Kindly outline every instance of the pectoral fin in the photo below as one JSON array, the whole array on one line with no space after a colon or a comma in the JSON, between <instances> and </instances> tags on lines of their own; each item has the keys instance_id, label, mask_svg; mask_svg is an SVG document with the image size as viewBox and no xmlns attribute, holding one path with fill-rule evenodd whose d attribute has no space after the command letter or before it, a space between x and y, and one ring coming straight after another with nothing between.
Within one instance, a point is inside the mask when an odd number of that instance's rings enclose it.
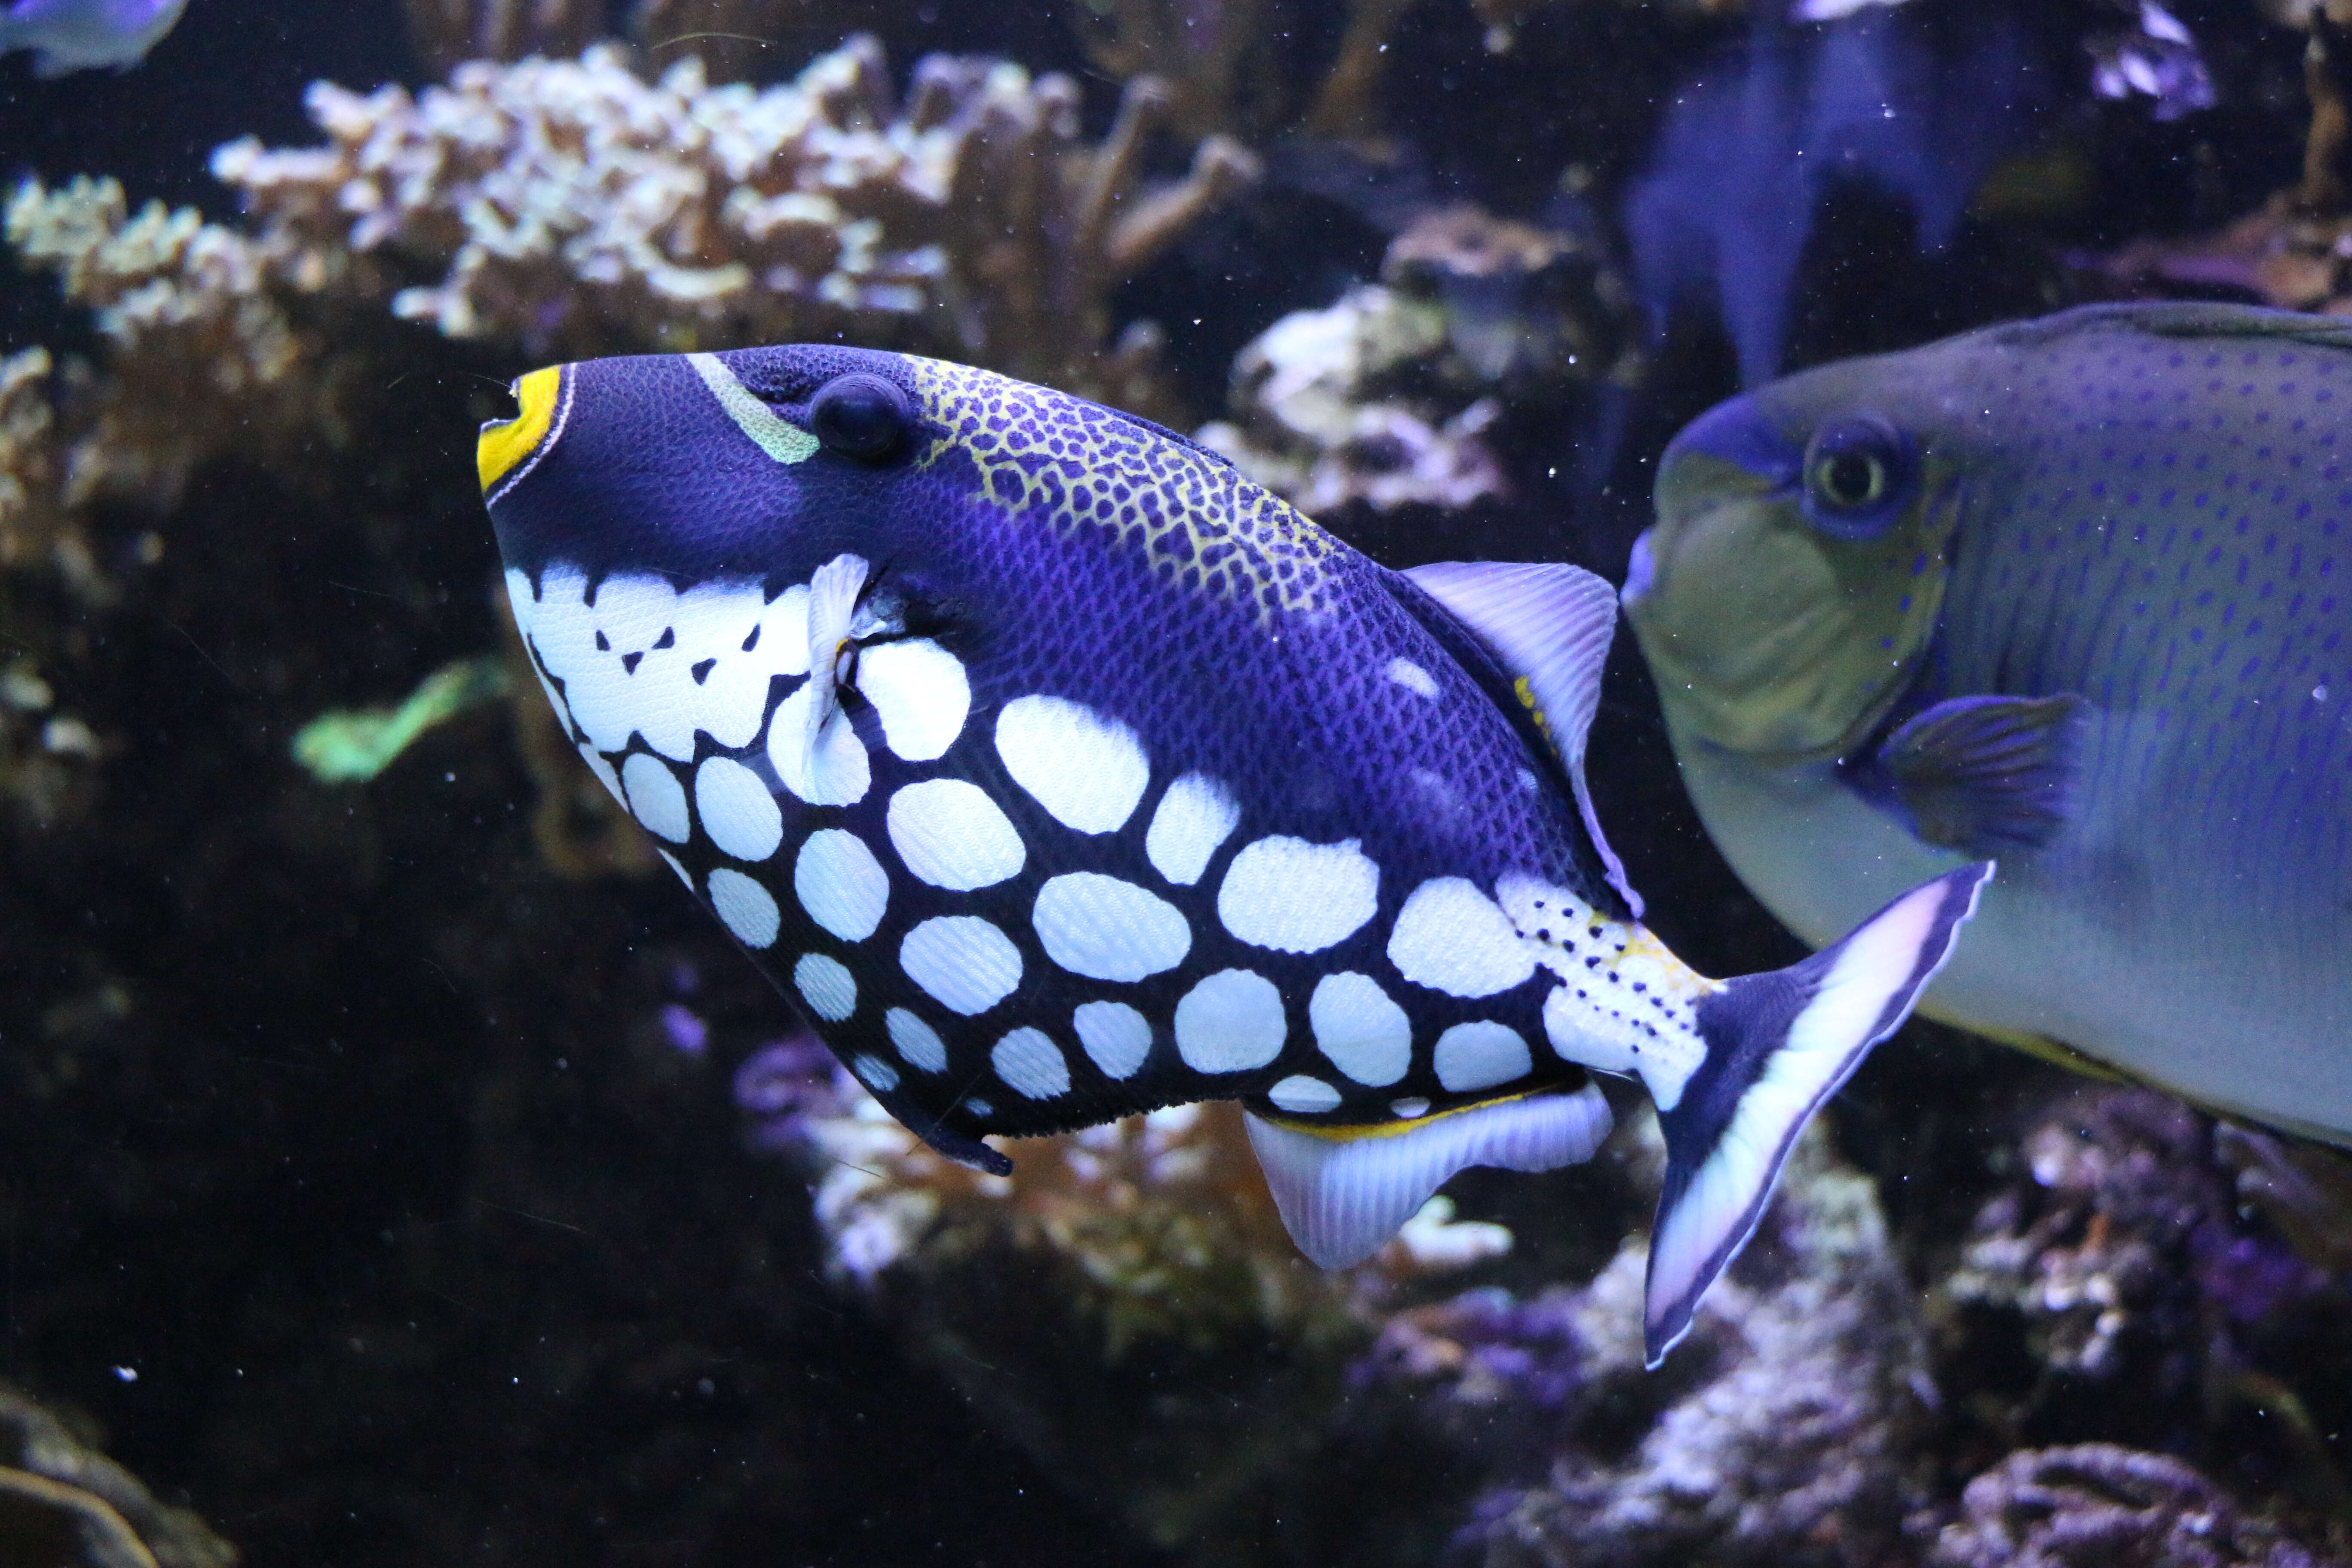
<instances>
[{"instance_id":1,"label":"pectoral fin","mask_svg":"<svg viewBox=\"0 0 2352 1568\"><path fill-rule=\"evenodd\" d=\"M2044 845L2063 828L2073 808L2080 735L2089 705L2080 696L2063 694L2044 698L1978 696L1954 699L1932 706L1904 723L1885 742L1875 759L1882 774L1923 841L1980 856Z\"/></svg>"},{"instance_id":2,"label":"pectoral fin","mask_svg":"<svg viewBox=\"0 0 2352 1568\"><path fill-rule=\"evenodd\" d=\"M1319 1267L1335 1269L1351 1266L1372 1254L1456 1172L1473 1164L1538 1173L1589 1160L1609 1133L1612 1120L1605 1098L1591 1084L1572 1094L1526 1095L1387 1127L1310 1130L1247 1112L1246 1129L1285 1225L1301 1251Z\"/></svg>"}]
</instances>

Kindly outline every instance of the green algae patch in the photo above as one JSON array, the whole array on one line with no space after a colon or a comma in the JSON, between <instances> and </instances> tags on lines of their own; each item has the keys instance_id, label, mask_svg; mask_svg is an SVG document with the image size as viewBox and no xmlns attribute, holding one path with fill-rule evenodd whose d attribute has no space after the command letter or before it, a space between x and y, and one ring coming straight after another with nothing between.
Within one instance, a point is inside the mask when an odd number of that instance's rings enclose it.
<instances>
[{"instance_id":1,"label":"green algae patch","mask_svg":"<svg viewBox=\"0 0 2352 1568\"><path fill-rule=\"evenodd\" d=\"M470 709L503 697L509 688L506 663L497 656L482 656L451 662L427 678L407 699L396 706L332 710L310 722L295 736L291 748L295 760L319 781L328 784L364 783L376 777L425 731Z\"/></svg>"}]
</instances>

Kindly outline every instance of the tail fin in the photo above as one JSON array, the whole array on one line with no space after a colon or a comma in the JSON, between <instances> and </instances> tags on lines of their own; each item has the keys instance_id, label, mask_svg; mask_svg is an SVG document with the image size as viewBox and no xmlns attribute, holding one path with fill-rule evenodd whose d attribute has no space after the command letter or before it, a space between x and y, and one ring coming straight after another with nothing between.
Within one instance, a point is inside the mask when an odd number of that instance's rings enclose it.
<instances>
[{"instance_id":1,"label":"tail fin","mask_svg":"<svg viewBox=\"0 0 2352 1568\"><path fill-rule=\"evenodd\" d=\"M1985 861L1947 874L1900 897L1836 944L1788 969L1735 979L1700 1003L1696 1020L1708 1051L1674 1104L1659 1110L1668 1159L1649 1256L1644 1328L1649 1363L1654 1368L1688 1330L1698 1297L1749 1239L1798 1133L1817 1108L1846 1080L1872 1047L1903 1023L1924 987L1945 962L1994 866Z\"/></svg>"}]
</instances>

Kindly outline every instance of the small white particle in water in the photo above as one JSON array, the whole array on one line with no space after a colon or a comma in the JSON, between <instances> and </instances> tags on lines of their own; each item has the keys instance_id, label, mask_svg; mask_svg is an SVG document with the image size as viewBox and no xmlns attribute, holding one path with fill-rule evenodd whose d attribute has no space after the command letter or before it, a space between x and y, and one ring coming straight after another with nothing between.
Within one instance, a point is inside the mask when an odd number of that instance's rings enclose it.
<instances>
[{"instance_id":1,"label":"small white particle in water","mask_svg":"<svg viewBox=\"0 0 2352 1568\"><path fill-rule=\"evenodd\" d=\"M135 1368L125 1365L118 1365L112 1369L117 1378L126 1383L135 1383L138 1379L138 1373Z\"/></svg>"},{"instance_id":2,"label":"small white particle in water","mask_svg":"<svg viewBox=\"0 0 2352 1568\"><path fill-rule=\"evenodd\" d=\"M2328 687L2324 683L2313 689L2312 696L2314 700L2324 703L2328 698Z\"/></svg>"}]
</instances>

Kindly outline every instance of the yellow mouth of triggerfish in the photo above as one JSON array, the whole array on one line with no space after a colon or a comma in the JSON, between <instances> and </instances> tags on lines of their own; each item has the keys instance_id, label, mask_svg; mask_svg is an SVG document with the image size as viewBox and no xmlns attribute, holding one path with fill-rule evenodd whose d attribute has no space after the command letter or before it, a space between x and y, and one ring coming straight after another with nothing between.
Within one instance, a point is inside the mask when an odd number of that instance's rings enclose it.
<instances>
[{"instance_id":1,"label":"yellow mouth of triggerfish","mask_svg":"<svg viewBox=\"0 0 2352 1568\"><path fill-rule=\"evenodd\" d=\"M511 388L520 404L520 412L512 419L484 424L478 441L478 474L485 495L543 442L552 424L561 388L562 367L547 367L526 374Z\"/></svg>"}]
</instances>

